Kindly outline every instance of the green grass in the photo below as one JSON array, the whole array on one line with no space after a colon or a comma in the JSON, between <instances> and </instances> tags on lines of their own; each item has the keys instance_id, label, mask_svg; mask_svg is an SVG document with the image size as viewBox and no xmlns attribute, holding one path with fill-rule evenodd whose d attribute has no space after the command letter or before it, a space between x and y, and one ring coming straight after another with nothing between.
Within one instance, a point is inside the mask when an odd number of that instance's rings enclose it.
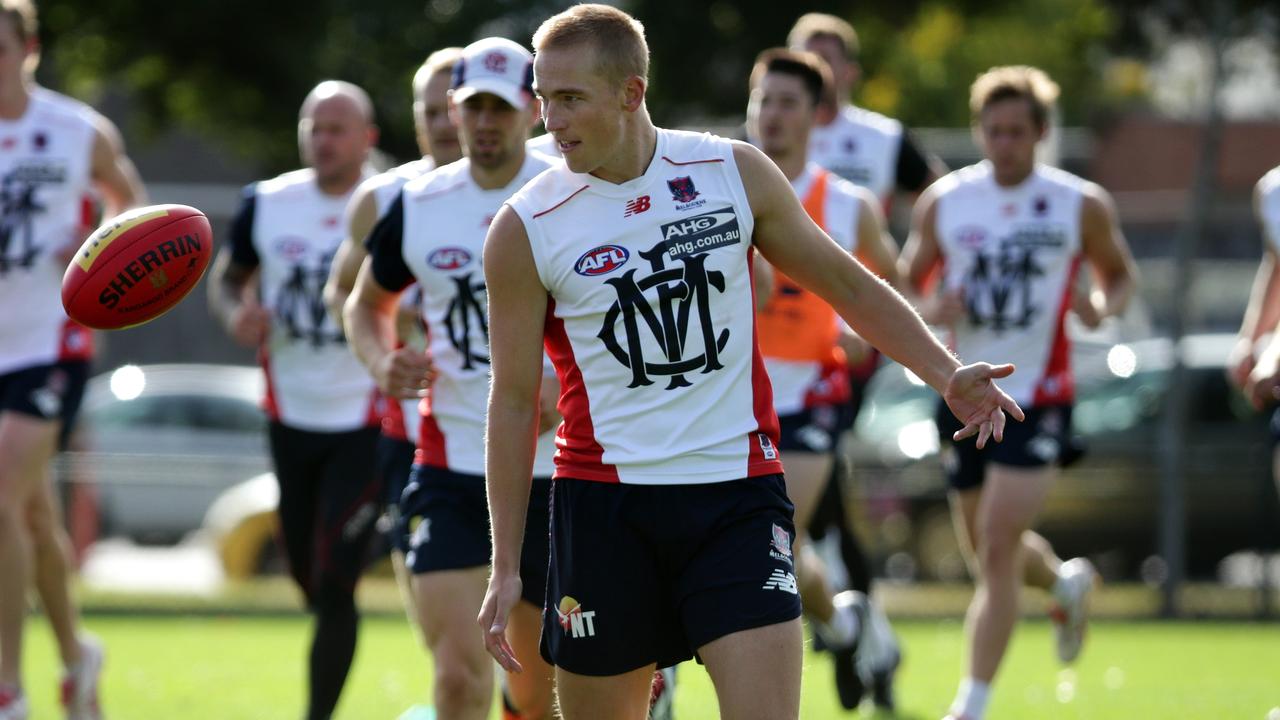
<instances>
[{"instance_id":1,"label":"green grass","mask_svg":"<svg viewBox=\"0 0 1280 720\"><path fill-rule=\"evenodd\" d=\"M1049 625L1031 621L1019 627L994 693L989 718L1087 718L1094 720L1145 718L1242 718L1263 720L1271 708L1280 706L1280 625L1217 622L1145 623L1095 623L1084 655L1073 671L1061 671L1053 657ZM301 716L307 624L303 617L141 617L91 616L87 625L105 640L109 653L102 698L111 720L178 718L185 720L280 720ZM382 616L365 620L355 666L338 713L339 720L394 719L407 707L427 699L429 666L402 619ZM898 683L902 718L937 720L952 697L961 664L961 626L957 621L914 621L897 623L908 656ZM46 624L36 618L30 625L25 678L36 718L57 718L55 652ZM807 655L801 717L830 718L841 716L831 682L831 667L827 655ZM680 669L676 711L679 720L698 720L716 717L715 695L703 669L687 663Z\"/></svg>"}]
</instances>

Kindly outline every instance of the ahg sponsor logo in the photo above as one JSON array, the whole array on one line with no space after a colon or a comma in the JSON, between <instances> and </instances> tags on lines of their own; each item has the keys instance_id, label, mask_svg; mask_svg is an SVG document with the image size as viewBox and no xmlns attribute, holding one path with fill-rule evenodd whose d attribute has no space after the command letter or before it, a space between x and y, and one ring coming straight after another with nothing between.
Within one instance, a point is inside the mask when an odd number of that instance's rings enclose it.
<instances>
[{"instance_id":1,"label":"ahg sponsor logo","mask_svg":"<svg viewBox=\"0 0 1280 720\"><path fill-rule=\"evenodd\" d=\"M666 252L669 258L678 259L741 242L741 234L736 215L732 208L727 207L722 209L662 225L661 230Z\"/></svg>"}]
</instances>

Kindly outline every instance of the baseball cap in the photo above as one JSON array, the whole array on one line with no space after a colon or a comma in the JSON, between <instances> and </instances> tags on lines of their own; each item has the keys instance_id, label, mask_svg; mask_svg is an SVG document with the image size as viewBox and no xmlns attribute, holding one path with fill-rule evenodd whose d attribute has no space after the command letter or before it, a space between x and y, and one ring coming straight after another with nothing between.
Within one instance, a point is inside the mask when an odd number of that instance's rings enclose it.
<instances>
[{"instance_id":1,"label":"baseball cap","mask_svg":"<svg viewBox=\"0 0 1280 720\"><path fill-rule=\"evenodd\" d=\"M532 99L532 54L519 44L506 38L490 37L472 43L463 49L461 58L454 66L452 78L452 99L459 104L478 92L485 92L497 95L517 109L524 109Z\"/></svg>"}]
</instances>

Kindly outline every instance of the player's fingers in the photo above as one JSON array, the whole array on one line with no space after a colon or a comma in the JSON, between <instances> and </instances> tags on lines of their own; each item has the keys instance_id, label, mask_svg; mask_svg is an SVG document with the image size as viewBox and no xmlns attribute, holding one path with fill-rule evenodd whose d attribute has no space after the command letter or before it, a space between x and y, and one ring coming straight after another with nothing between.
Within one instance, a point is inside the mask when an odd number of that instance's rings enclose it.
<instances>
[{"instance_id":1,"label":"player's fingers","mask_svg":"<svg viewBox=\"0 0 1280 720\"><path fill-rule=\"evenodd\" d=\"M972 436L978 432L979 427L977 423L968 423L962 428L954 433L953 434L953 440L959 442Z\"/></svg>"},{"instance_id":2,"label":"player's fingers","mask_svg":"<svg viewBox=\"0 0 1280 720\"><path fill-rule=\"evenodd\" d=\"M1006 423L1006 418L1004 412L998 408L993 411L991 416L992 420L992 437L997 442L1002 442L1004 437L1004 431Z\"/></svg>"},{"instance_id":3,"label":"player's fingers","mask_svg":"<svg viewBox=\"0 0 1280 720\"><path fill-rule=\"evenodd\" d=\"M983 449L991 435L991 423L986 421L981 423L976 442L976 447L979 449Z\"/></svg>"},{"instance_id":4,"label":"player's fingers","mask_svg":"<svg viewBox=\"0 0 1280 720\"><path fill-rule=\"evenodd\" d=\"M1002 393L998 404L1003 410L1015 419L1021 422L1025 420L1025 413L1019 405L1007 394Z\"/></svg>"},{"instance_id":5,"label":"player's fingers","mask_svg":"<svg viewBox=\"0 0 1280 720\"><path fill-rule=\"evenodd\" d=\"M1000 378L1007 377L1015 372L1015 366L1012 364L990 365L984 363L987 377L992 378Z\"/></svg>"}]
</instances>

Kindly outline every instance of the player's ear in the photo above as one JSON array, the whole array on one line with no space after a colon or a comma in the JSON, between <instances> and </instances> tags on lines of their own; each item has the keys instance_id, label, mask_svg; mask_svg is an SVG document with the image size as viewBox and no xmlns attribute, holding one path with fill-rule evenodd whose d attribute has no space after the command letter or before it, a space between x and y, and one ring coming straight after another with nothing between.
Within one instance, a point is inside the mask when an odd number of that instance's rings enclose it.
<instances>
[{"instance_id":1,"label":"player's ear","mask_svg":"<svg viewBox=\"0 0 1280 720\"><path fill-rule=\"evenodd\" d=\"M623 109L628 112L637 112L643 104L646 90L646 81L641 77L633 74L624 81L622 96L623 105Z\"/></svg>"},{"instance_id":2,"label":"player's ear","mask_svg":"<svg viewBox=\"0 0 1280 720\"><path fill-rule=\"evenodd\" d=\"M458 127L460 123L459 109L455 103L453 90L452 89L448 91L448 115L451 123L454 127Z\"/></svg>"},{"instance_id":3,"label":"player's ear","mask_svg":"<svg viewBox=\"0 0 1280 720\"><path fill-rule=\"evenodd\" d=\"M380 138L380 128L375 124L369 123L367 130L367 134L368 144L371 149L377 146Z\"/></svg>"}]
</instances>

